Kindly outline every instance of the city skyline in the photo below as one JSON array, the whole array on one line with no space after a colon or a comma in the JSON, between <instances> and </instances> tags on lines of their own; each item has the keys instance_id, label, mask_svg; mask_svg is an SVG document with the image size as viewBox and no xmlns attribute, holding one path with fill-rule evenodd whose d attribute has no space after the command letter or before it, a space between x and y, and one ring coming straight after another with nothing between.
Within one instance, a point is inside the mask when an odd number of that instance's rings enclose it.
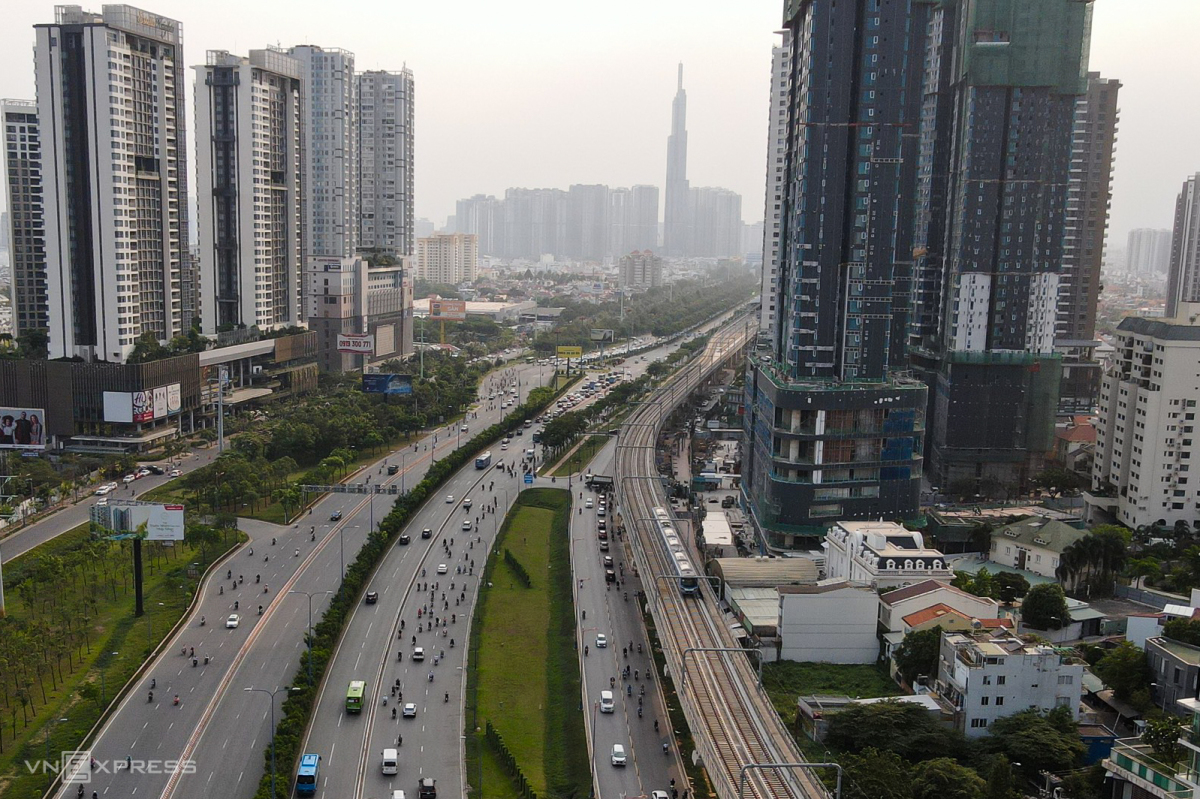
<instances>
[{"instance_id":1,"label":"city skyline","mask_svg":"<svg viewBox=\"0 0 1200 799\"><path fill-rule=\"evenodd\" d=\"M416 147L416 215L443 223L458 199L480 193L498 195L511 185L566 187L573 183L664 184L666 165L664 138L670 127L670 104L680 60L686 65L689 96L689 177L694 185L726 186L745 197L747 222L757 221L763 195L762 166L767 155L761 130L768 101L771 50L781 23L782 4L776 0L754 0L731 9L716 3L664 2L649 8L622 1L608 6L605 14L576 22L574 12L536 2L494 7L474 2L466 9L414 6L392 25L390 7L380 6L370 26L359 23L365 16L331 17L313 3L299 3L285 16L239 6L222 15L223 3L201 5L187 0L142 3L148 10L184 23L187 68L203 63L206 49L242 52L270 45L290 46L304 42L355 52L358 70L411 68L421 83L415 114L422 120ZM1170 227L1178 183L1200 166L1200 160L1187 162L1188 135L1200 122L1200 108L1167 98L1171 77L1185 68L1186 34L1200 19L1200 8L1181 0L1166 0L1159 14L1141 14L1134 4L1097 0L1095 8L1090 69L1122 81L1122 130L1115 175L1109 246L1120 249L1131 229ZM33 99L32 26L53 17L53 3L20 5L9 10L0 59L0 98ZM488 135L486 147L473 142L486 119ZM446 31L453 31L459 47L445 48ZM474 23L466 29L457 21L464 10ZM499 59L506 69L475 67ZM187 86L189 117L194 106L191 85ZM231 18L239 20L236 34L229 33ZM545 9L539 26L528 22ZM466 46L479 57L462 58ZM635 13L639 26L624 24ZM1154 60L1138 56L1153 50ZM455 103L437 102L454 95Z\"/></svg>"}]
</instances>

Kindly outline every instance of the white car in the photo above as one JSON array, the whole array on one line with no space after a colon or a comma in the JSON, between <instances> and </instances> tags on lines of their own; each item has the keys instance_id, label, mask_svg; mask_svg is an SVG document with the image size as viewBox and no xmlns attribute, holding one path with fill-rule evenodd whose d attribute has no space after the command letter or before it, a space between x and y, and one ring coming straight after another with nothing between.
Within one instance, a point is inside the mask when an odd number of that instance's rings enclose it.
<instances>
[{"instance_id":1,"label":"white car","mask_svg":"<svg viewBox=\"0 0 1200 799\"><path fill-rule=\"evenodd\" d=\"M103 496L113 491L113 487L107 484L101 486L96 490L95 494L98 496Z\"/></svg>"},{"instance_id":2,"label":"white car","mask_svg":"<svg viewBox=\"0 0 1200 799\"><path fill-rule=\"evenodd\" d=\"M593 508L593 498L589 497L585 499L585 508L589 509Z\"/></svg>"},{"instance_id":3,"label":"white car","mask_svg":"<svg viewBox=\"0 0 1200 799\"><path fill-rule=\"evenodd\" d=\"M169 477L179 477L182 475L182 471L179 469L174 469L169 472Z\"/></svg>"},{"instance_id":4,"label":"white car","mask_svg":"<svg viewBox=\"0 0 1200 799\"><path fill-rule=\"evenodd\" d=\"M665 791L657 790L651 792L651 799L669 799L669 794Z\"/></svg>"},{"instance_id":5,"label":"white car","mask_svg":"<svg viewBox=\"0 0 1200 799\"><path fill-rule=\"evenodd\" d=\"M463 433L468 433L469 431L468 426L463 424L460 428L460 432Z\"/></svg>"},{"instance_id":6,"label":"white car","mask_svg":"<svg viewBox=\"0 0 1200 799\"><path fill-rule=\"evenodd\" d=\"M97 506L107 506L109 502L109 498L105 496L101 496L96 503Z\"/></svg>"},{"instance_id":7,"label":"white car","mask_svg":"<svg viewBox=\"0 0 1200 799\"><path fill-rule=\"evenodd\" d=\"M501 451L507 451L508 447L508 443L502 443L500 447Z\"/></svg>"},{"instance_id":8,"label":"white car","mask_svg":"<svg viewBox=\"0 0 1200 799\"><path fill-rule=\"evenodd\" d=\"M225 623L225 627L228 629L234 629L239 627L240 621L240 615L235 613L229 615Z\"/></svg>"},{"instance_id":9,"label":"white car","mask_svg":"<svg viewBox=\"0 0 1200 799\"><path fill-rule=\"evenodd\" d=\"M424 652L423 647L415 647L411 656L411 660L416 661L424 661Z\"/></svg>"},{"instance_id":10,"label":"white car","mask_svg":"<svg viewBox=\"0 0 1200 799\"><path fill-rule=\"evenodd\" d=\"M472 521L469 519L465 519L462 523L462 531L470 531L472 528Z\"/></svg>"},{"instance_id":11,"label":"white car","mask_svg":"<svg viewBox=\"0 0 1200 799\"><path fill-rule=\"evenodd\" d=\"M133 474L126 474L121 480L126 484L132 483L138 478Z\"/></svg>"},{"instance_id":12,"label":"white car","mask_svg":"<svg viewBox=\"0 0 1200 799\"><path fill-rule=\"evenodd\" d=\"M446 503L451 505L454 501L454 496L452 495L447 495L446 499Z\"/></svg>"},{"instance_id":13,"label":"white car","mask_svg":"<svg viewBox=\"0 0 1200 799\"><path fill-rule=\"evenodd\" d=\"M619 744L614 744L611 753L611 762L613 766L625 766L627 763L627 758L624 746Z\"/></svg>"},{"instance_id":14,"label":"white car","mask_svg":"<svg viewBox=\"0 0 1200 799\"><path fill-rule=\"evenodd\" d=\"M465 498L462 503L463 510L469 510L474 502L469 498Z\"/></svg>"},{"instance_id":15,"label":"white car","mask_svg":"<svg viewBox=\"0 0 1200 799\"><path fill-rule=\"evenodd\" d=\"M603 648L607 648L607 644L608 644L606 635L602 633L596 635L595 645L598 649Z\"/></svg>"},{"instance_id":16,"label":"white car","mask_svg":"<svg viewBox=\"0 0 1200 799\"><path fill-rule=\"evenodd\" d=\"M437 570L437 574L442 575L447 574L448 570L448 566L444 563L438 565Z\"/></svg>"},{"instance_id":17,"label":"white car","mask_svg":"<svg viewBox=\"0 0 1200 799\"><path fill-rule=\"evenodd\" d=\"M402 714L404 718L415 718L417 711L415 703L405 703L403 707Z\"/></svg>"}]
</instances>

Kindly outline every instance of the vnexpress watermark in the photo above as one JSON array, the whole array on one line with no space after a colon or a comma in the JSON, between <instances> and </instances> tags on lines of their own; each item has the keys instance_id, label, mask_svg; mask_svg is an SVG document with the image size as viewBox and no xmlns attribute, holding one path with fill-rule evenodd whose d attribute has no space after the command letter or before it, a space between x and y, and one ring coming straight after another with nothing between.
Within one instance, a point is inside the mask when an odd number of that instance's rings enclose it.
<instances>
[{"instance_id":1,"label":"vnexpress watermark","mask_svg":"<svg viewBox=\"0 0 1200 799\"><path fill-rule=\"evenodd\" d=\"M28 773L61 775L64 782L84 784L90 783L94 774L114 774L120 772L165 775L176 773L193 774L197 772L196 762L189 760L155 759L138 759L134 758L111 760L93 757L90 750L67 750L61 752L58 760L25 760L24 765Z\"/></svg>"}]
</instances>

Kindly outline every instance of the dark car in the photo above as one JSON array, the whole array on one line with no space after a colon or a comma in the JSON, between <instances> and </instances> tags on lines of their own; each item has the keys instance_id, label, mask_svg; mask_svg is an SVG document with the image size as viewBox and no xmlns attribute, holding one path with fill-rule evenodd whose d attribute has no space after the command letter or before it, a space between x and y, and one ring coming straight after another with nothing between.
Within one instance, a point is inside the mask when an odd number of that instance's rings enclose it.
<instances>
[{"instance_id":1,"label":"dark car","mask_svg":"<svg viewBox=\"0 0 1200 799\"><path fill-rule=\"evenodd\" d=\"M157 475L161 475L165 474L165 470L160 466L150 464L144 467L153 474Z\"/></svg>"},{"instance_id":2,"label":"dark car","mask_svg":"<svg viewBox=\"0 0 1200 799\"><path fill-rule=\"evenodd\" d=\"M606 582L611 583L616 582L616 575L613 569L610 568L605 570L605 578Z\"/></svg>"},{"instance_id":3,"label":"dark car","mask_svg":"<svg viewBox=\"0 0 1200 799\"><path fill-rule=\"evenodd\" d=\"M423 539L427 539L431 538L432 534L431 528L425 528L422 530L421 537Z\"/></svg>"},{"instance_id":4,"label":"dark car","mask_svg":"<svg viewBox=\"0 0 1200 799\"><path fill-rule=\"evenodd\" d=\"M387 468L388 475L394 475L398 474L399 470L399 465L389 465Z\"/></svg>"},{"instance_id":5,"label":"dark car","mask_svg":"<svg viewBox=\"0 0 1200 799\"><path fill-rule=\"evenodd\" d=\"M428 778L421 778L418 783L418 799L436 799L436 785L435 780Z\"/></svg>"},{"instance_id":6,"label":"dark car","mask_svg":"<svg viewBox=\"0 0 1200 799\"><path fill-rule=\"evenodd\" d=\"M378 600L378 591L368 591L365 596L365 604L375 604Z\"/></svg>"},{"instance_id":7,"label":"dark car","mask_svg":"<svg viewBox=\"0 0 1200 799\"><path fill-rule=\"evenodd\" d=\"M333 512L330 516L330 521L334 522L338 521L342 518L343 514L341 510L338 510Z\"/></svg>"},{"instance_id":8,"label":"dark car","mask_svg":"<svg viewBox=\"0 0 1200 799\"><path fill-rule=\"evenodd\" d=\"M406 533L402 533L398 539L398 545L408 545L411 540L410 536Z\"/></svg>"}]
</instances>

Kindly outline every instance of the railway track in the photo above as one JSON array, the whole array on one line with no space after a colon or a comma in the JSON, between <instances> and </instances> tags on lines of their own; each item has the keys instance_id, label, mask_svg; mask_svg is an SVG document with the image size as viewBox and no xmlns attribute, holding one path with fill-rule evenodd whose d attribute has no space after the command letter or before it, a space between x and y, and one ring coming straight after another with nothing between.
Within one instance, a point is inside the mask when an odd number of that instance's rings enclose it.
<instances>
[{"instance_id":1,"label":"railway track","mask_svg":"<svg viewBox=\"0 0 1200 799\"><path fill-rule=\"evenodd\" d=\"M747 343L755 327L747 315L731 322L712 337L706 348L666 383L624 423L619 436L615 466L618 508L630 541L670 671L694 739L718 795L725 799L737 798L744 765L803 762L803 757L763 691L747 655L740 652L701 652L697 649L737 649L738 644L725 624L709 584L702 580L698 597L683 597L672 575L674 571L653 524L655 507L670 507L655 462L659 433L668 416L712 373ZM749 769L742 796L824 799L829 794L810 769Z\"/></svg>"}]
</instances>

